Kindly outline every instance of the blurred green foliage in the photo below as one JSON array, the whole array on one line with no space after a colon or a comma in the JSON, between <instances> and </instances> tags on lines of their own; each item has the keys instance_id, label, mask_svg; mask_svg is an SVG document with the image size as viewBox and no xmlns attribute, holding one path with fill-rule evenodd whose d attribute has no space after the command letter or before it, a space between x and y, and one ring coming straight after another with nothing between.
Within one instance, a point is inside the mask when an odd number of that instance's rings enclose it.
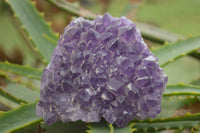
<instances>
[{"instance_id":1,"label":"blurred green foliage","mask_svg":"<svg viewBox=\"0 0 200 133\"><path fill-rule=\"evenodd\" d=\"M173 32L178 34L185 35L187 36L191 34L194 35L200 35L200 8L200 1L198 0L146 0L145 4L141 6L136 15L138 19L138 20L153 24L161 27L165 29Z\"/></svg>"},{"instance_id":2,"label":"blurred green foliage","mask_svg":"<svg viewBox=\"0 0 200 133\"><path fill-rule=\"evenodd\" d=\"M16 28L13 21L15 21L11 18L12 16L5 11L5 9L0 9L3 11L0 11L0 49L4 51L6 55L10 58L14 58L14 60L16 55L17 57L15 50L18 50L22 55L23 64L26 64L33 65L34 61L34 55L30 49L26 44L26 43ZM1 56L0 58L3 58L4 56L1 52L0 56ZM1 5L2 7L3 8L3 5Z\"/></svg>"}]
</instances>

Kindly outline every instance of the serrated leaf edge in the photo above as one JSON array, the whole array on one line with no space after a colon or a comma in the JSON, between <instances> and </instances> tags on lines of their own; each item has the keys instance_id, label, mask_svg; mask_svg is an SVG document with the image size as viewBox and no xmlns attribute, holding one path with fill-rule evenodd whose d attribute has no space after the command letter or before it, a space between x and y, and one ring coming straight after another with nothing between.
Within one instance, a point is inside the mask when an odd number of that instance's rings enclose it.
<instances>
[{"instance_id":1,"label":"serrated leaf edge","mask_svg":"<svg viewBox=\"0 0 200 133\"><path fill-rule=\"evenodd\" d=\"M11 63L10 63L7 61L3 62L0 62L0 69L2 70L6 70L8 72L21 75L23 76L27 76L26 77L40 80L41 79L42 71L43 70L33 68L29 66L24 66ZM7 65L9 67L14 67L12 68L16 67L14 68L26 69L30 71L35 71L33 72L38 73L38 76L34 75L29 75L24 73L20 73L20 72L13 69L9 69L1 67L1 65Z\"/></svg>"}]
</instances>

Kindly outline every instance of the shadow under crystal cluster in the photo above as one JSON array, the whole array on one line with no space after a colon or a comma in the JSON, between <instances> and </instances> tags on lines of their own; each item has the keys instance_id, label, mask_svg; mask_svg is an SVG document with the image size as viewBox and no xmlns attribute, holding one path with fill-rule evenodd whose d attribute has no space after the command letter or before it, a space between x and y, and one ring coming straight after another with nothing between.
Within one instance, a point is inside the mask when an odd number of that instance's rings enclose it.
<instances>
[{"instance_id":1,"label":"shadow under crystal cluster","mask_svg":"<svg viewBox=\"0 0 200 133\"><path fill-rule=\"evenodd\" d=\"M80 17L74 20L66 27L64 32L59 39L57 47L54 50L50 63L44 70L41 82L41 93L39 102L36 108L37 115L43 116L45 123L50 124L60 120L65 122L81 120L87 122L99 122L103 118L108 122L112 124L115 123L118 127L122 127L126 126L128 122L134 119L144 119L150 117L154 118L161 110L161 100L167 81L167 77L159 66L157 58L150 52L147 46L144 42L139 31L133 22L124 17L119 18L115 18L107 13L103 16L98 16L94 21L86 20Z\"/></svg>"}]
</instances>

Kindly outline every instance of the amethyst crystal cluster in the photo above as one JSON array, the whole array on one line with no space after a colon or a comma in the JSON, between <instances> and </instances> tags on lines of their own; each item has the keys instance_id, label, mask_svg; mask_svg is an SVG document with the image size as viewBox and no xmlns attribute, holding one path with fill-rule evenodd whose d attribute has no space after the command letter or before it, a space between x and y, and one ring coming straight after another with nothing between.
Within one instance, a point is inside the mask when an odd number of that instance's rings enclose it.
<instances>
[{"instance_id":1,"label":"amethyst crystal cluster","mask_svg":"<svg viewBox=\"0 0 200 133\"><path fill-rule=\"evenodd\" d=\"M43 116L45 123L50 124L60 120L65 122L81 120L87 122L99 122L103 118L108 122L112 124L115 123L117 126L122 127L126 126L128 122L134 119L144 119L150 117L155 117L161 110L161 100L167 81L167 77L163 72L162 68L159 67L157 58L150 52L147 46L144 42L139 31L133 22L124 17L119 18L115 18L107 13L103 16L98 16L94 21L86 20L80 17L74 20L66 27L64 32L59 39L57 47L54 50L50 63L44 70L41 82L41 93L39 102L36 108L37 113L39 116Z\"/></svg>"}]
</instances>

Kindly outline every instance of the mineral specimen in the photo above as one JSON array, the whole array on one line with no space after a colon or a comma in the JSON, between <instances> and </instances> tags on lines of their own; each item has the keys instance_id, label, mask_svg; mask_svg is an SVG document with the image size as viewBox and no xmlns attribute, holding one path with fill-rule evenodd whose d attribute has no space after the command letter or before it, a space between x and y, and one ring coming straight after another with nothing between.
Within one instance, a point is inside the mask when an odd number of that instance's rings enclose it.
<instances>
[{"instance_id":1,"label":"mineral specimen","mask_svg":"<svg viewBox=\"0 0 200 133\"><path fill-rule=\"evenodd\" d=\"M103 118L109 123L115 123L118 127L122 127L126 126L128 122L134 119L145 119L149 117L155 118L154 117L161 112L161 100L167 81L167 77L159 66L157 58L150 52L147 46L144 42L139 30L136 27L134 23L125 17L117 18L111 16L111 15L107 13L103 16L99 16L93 21L87 20L81 17L74 20L66 27L64 33L62 34L54 51L50 62L43 72L41 83L41 93L39 102L36 107L37 115L42 116L45 122L50 125L60 120L63 122L75 121L80 120L87 122L99 122Z\"/></svg>"}]
</instances>

